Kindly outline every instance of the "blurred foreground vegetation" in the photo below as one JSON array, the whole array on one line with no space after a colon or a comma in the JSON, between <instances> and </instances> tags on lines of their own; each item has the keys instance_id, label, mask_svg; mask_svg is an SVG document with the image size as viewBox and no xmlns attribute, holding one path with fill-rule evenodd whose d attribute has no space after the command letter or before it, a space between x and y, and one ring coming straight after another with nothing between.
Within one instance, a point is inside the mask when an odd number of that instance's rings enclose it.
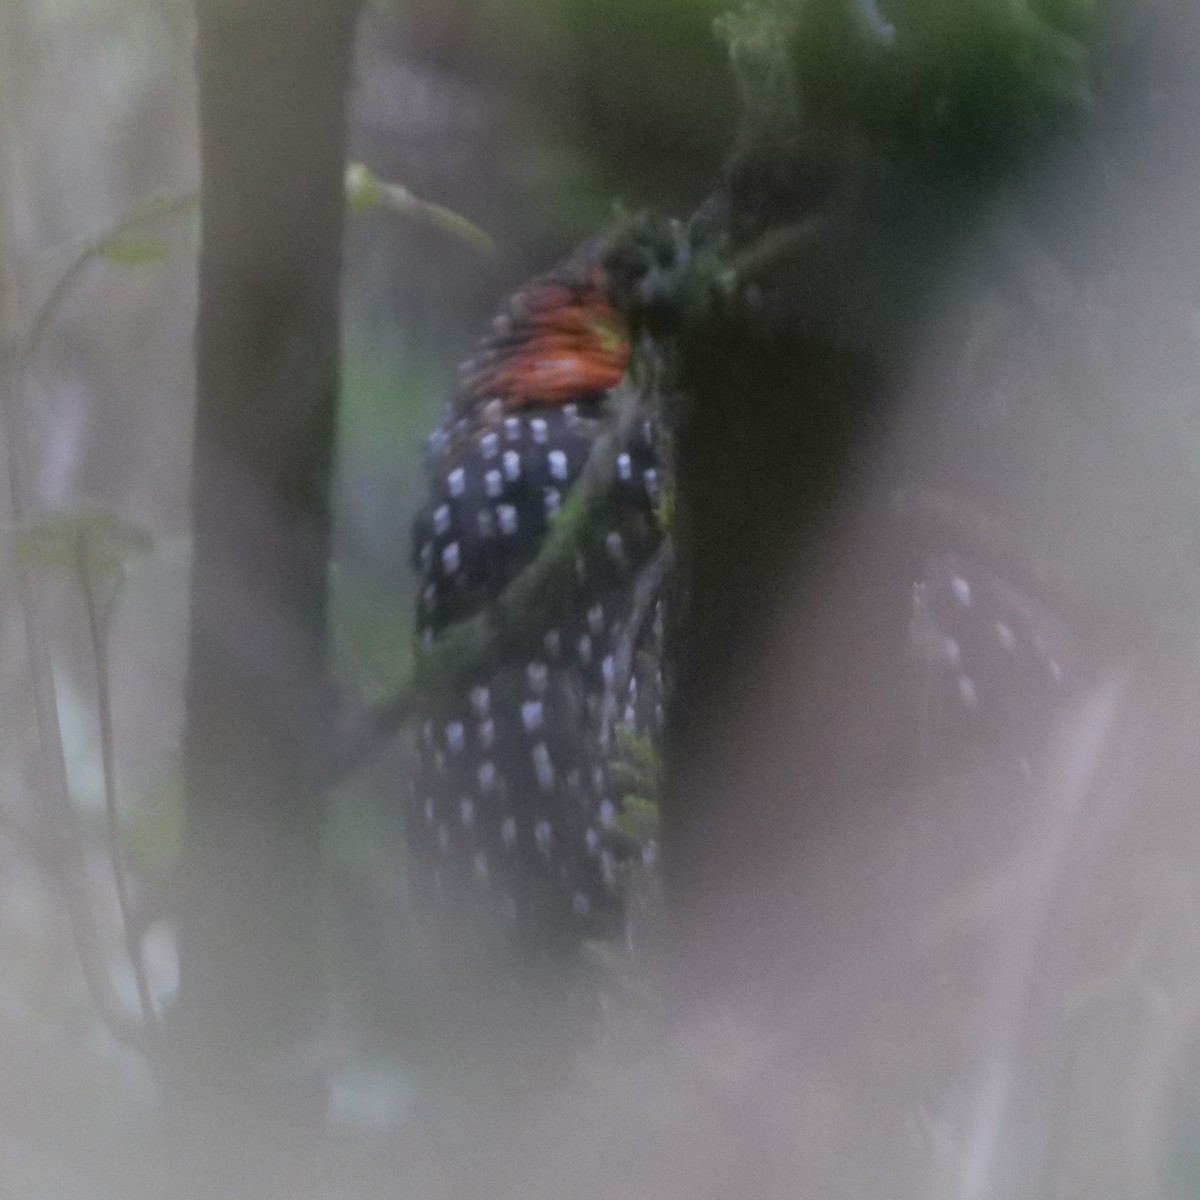
<instances>
[{"instance_id":1,"label":"blurred foreground vegetation","mask_svg":"<svg viewBox=\"0 0 1200 1200\"><path fill-rule=\"evenodd\" d=\"M1108 104L1176 150L1161 110L1193 95L1174 74L1144 82L1115 49L1133 10L1099 0L785 0L733 10L718 0L399 0L372 5L363 20L352 122L354 159L487 231L496 252L379 210L358 213L347 235L344 369L338 435L335 632L339 680L354 703L384 694L409 674L413 580L407 527L422 490L422 442L453 379L452 370L504 292L610 222L616 205L687 218L723 187L737 210L720 253L744 250L797 211L797 164L811 165L813 143L829 146L833 172L865 163L869 213L927 195L926 224L905 224L892 310L983 264L950 328L953 382L963 401L920 451L940 461L935 480L982 491L1032 558L1051 559L1054 586L1076 604L1103 592L1144 603L1148 590L1186 609L1200 596L1192 533L1196 508L1195 311L1185 185L1140 198L1143 164ZM78 514L90 503L151 535L151 553L125 571L111 630L114 709L124 835L134 876L153 885L167 877L181 827L178 749L185 646L193 249L185 230L163 256L127 242L89 266L28 370L37 509ZM81 245L151 194L181 196L196 187L188 7L178 3L29 0L10 16L20 189L13 254L28 262L27 306L35 306ZM407 768L402 738L332 797L327 843L327 938L338 1027L332 1117L348 1131L353 1178L356 1138L380 1133L383 1148L422 1101L393 995L410 983L397 804ZM110 1104L116 1126L150 1110L153 1091L138 1062L119 1051L89 1009L54 893L16 847L2 859L0 930L7 1043L36 1028L63 1070L88 1076L88 1103ZM94 667L76 579L59 570L44 580L73 796L88 836L106 953L119 964L119 932L107 875ZM13 822L32 821L33 777L22 624L11 603L0 628L0 707L10 734L0 746L0 778ZM911 1156L930 1162L956 1154L953 1103L914 1104ZM658 762L641 746L626 817L633 832L658 831ZM1155 906L1174 887L1190 914L1197 866L1185 854L1181 879L1137 867L1154 931L1174 928ZM1035 181L1071 173L1078 166L1105 203L1062 216L1059 189L1040 194ZM1196 975L1141 946L1174 1014L1187 1012ZM1086 350L1086 387L1061 386L1042 335ZM32 1195L66 1194L14 1152L13 1189ZM147 955L155 993L170 997L175 969L168 938ZM1172 221L1180 256L1155 241L1143 203ZM782 313L770 277L752 288L764 323ZM1184 1137L1171 1194L1190 1194L1192 1141ZM625 967L604 977L609 994L638 991ZM1072 454L1086 458L1084 478L1057 489ZM977 451L998 441L1021 451L1001 464ZM1174 1024L1161 1039L1183 1058L1191 1049ZM134 1009L134 982L116 966L117 993ZM1122 247L1143 238L1150 250L1107 249L1106 221ZM12 561L0 562L0 588L13 594ZM838 1079L811 1106L837 1106ZM1138 552L1113 554L1114 527ZM702 1070L720 1057L700 1047ZM1131 516L1130 493L1149 498Z\"/></svg>"}]
</instances>

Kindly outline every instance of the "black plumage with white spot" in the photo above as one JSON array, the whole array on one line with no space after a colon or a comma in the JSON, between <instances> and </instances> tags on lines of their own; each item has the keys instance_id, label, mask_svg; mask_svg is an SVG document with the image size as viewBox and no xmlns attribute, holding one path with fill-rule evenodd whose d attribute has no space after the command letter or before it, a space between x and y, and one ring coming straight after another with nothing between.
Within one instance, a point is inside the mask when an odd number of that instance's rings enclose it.
<instances>
[{"instance_id":1,"label":"black plumage with white spot","mask_svg":"<svg viewBox=\"0 0 1200 1200\"><path fill-rule=\"evenodd\" d=\"M926 754L951 763L998 752L1032 770L1044 755L1068 700L1078 692L1084 672L1085 655L1069 627L1051 608L979 562L954 553L931 554L912 588L909 646L917 667L922 747Z\"/></svg>"}]
</instances>

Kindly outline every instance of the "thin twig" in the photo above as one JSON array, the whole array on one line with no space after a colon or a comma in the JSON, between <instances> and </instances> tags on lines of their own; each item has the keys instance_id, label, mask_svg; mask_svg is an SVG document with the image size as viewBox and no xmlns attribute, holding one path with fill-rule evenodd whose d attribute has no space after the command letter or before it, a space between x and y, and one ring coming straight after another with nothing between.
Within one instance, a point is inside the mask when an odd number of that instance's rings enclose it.
<instances>
[{"instance_id":1,"label":"thin twig","mask_svg":"<svg viewBox=\"0 0 1200 1200\"><path fill-rule=\"evenodd\" d=\"M626 694L632 681L636 659L636 650L646 623L654 613L673 562L673 545L667 537L642 568L635 583L629 615L622 628L614 655L614 669L609 694L615 698ZM602 744L608 746L612 731L612 722L616 709L615 704L606 708Z\"/></svg>"},{"instance_id":2,"label":"thin twig","mask_svg":"<svg viewBox=\"0 0 1200 1200\"><path fill-rule=\"evenodd\" d=\"M829 228L829 218L823 214L818 214L794 223L770 229L734 257L729 269L735 281L740 282L763 274L800 248L810 245Z\"/></svg>"},{"instance_id":3,"label":"thin twig","mask_svg":"<svg viewBox=\"0 0 1200 1200\"><path fill-rule=\"evenodd\" d=\"M107 230L84 241L55 283L47 297L34 316L30 332L25 340L23 355L26 364L33 361L65 300L71 295L89 264L111 252L113 245L136 230L139 224L164 221L187 213L197 204L197 193L191 192L177 196L158 198L140 202L122 214Z\"/></svg>"},{"instance_id":4,"label":"thin twig","mask_svg":"<svg viewBox=\"0 0 1200 1200\"><path fill-rule=\"evenodd\" d=\"M22 356L26 363L31 362L36 355L54 318L68 295L73 291L85 268L95 255L94 245L89 243L73 259L58 278L46 299L38 310L23 349Z\"/></svg>"},{"instance_id":5,"label":"thin twig","mask_svg":"<svg viewBox=\"0 0 1200 1200\"><path fill-rule=\"evenodd\" d=\"M109 855L111 863L126 950L136 984L142 1016L148 1030L157 1026L157 1017L147 978L140 943L134 928L132 900L122 851L117 798L115 754L108 651L108 615L112 606L106 603L103 614L96 598L87 547L88 532L82 528L77 534L75 546L77 574L86 611L95 673Z\"/></svg>"}]
</instances>

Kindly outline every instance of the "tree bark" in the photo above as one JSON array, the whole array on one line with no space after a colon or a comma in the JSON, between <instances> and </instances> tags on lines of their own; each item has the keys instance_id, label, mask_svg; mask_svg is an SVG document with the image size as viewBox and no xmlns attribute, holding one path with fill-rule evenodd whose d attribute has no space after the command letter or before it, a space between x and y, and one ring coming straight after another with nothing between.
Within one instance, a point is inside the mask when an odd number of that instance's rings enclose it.
<instances>
[{"instance_id":1,"label":"tree bark","mask_svg":"<svg viewBox=\"0 0 1200 1200\"><path fill-rule=\"evenodd\" d=\"M705 982L727 987L761 966L764 944L744 932L762 926L772 886L790 889L798 862L820 826L852 796L861 805L865 783L900 746L894 689L902 677L906 612L893 554L878 530L888 467L879 454L915 328L954 239L949 220L934 238L922 195L895 165L859 159L815 141L793 159L782 150L732 167L723 225L751 247L771 227L808 231L765 277L758 308L687 336L681 357L687 408L676 438L677 503L674 529L681 572L668 653L675 683L665 737L664 868L674 921L674 942L689 989ZM747 713L762 713L765 689L779 679L783 644L804 643L791 669L805 685L780 697L775 732L748 727ZM783 768L753 761L749 747L772 738L789 753L789 780L769 777Z\"/></svg>"},{"instance_id":2,"label":"tree bark","mask_svg":"<svg viewBox=\"0 0 1200 1200\"><path fill-rule=\"evenodd\" d=\"M319 1082L296 1074L299 1046L313 1034L322 1009L316 938L321 779L332 713L326 659L330 501L338 370L345 119L357 0L197 0L203 239L196 346L198 388L192 489L193 557L185 740L186 823L179 896L180 996L166 1031L162 1057L171 1122L184 1139L197 1196L302 1196L316 1191L312 1142L322 1101Z\"/></svg>"}]
</instances>

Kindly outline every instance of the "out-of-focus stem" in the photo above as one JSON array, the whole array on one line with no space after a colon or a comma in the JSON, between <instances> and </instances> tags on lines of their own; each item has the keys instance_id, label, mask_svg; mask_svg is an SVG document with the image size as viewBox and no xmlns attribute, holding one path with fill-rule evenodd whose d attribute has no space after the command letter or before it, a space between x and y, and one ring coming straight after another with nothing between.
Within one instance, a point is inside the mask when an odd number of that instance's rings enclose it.
<instances>
[{"instance_id":1,"label":"out-of-focus stem","mask_svg":"<svg viewBox=\"0 0 1200 1200\"><path fill-rule=\"evenodd\" d=\"M26 632L31 687L39 746L38 763L47 842L87 984L105 1022L118 1038L133 1045L140 1042L137 1026L125 1014L114 993L99 942L86 889L86 865L71 806L56 692L43 616L33 566L17 554L13 565ZM5 426L6 461L14 525L21 526L32 509L31 442L24 399L26 354L15 204L17 119L10 54L15 17L13 4L0 5L0 404Z\"/></svg>"},{"instance_id":2,"label":"out-of-focus stem","mask_svg":"<svg viewBox=\"0 0 1200 1200\"><path fill-rule=\"evenodd\" d=\"M158 1024L146 974L139 936L135 931L133 908L121 844L116 779L115 754L108 649L108 613L102 611L95 593L92 565L89 560L86 531L80 531L76 540L76 568L86 611L96 679L97 703L109 851L126 949L138 993L140 1009L147 1029L152 1029Z\"/></svg>"}]
</instances>

